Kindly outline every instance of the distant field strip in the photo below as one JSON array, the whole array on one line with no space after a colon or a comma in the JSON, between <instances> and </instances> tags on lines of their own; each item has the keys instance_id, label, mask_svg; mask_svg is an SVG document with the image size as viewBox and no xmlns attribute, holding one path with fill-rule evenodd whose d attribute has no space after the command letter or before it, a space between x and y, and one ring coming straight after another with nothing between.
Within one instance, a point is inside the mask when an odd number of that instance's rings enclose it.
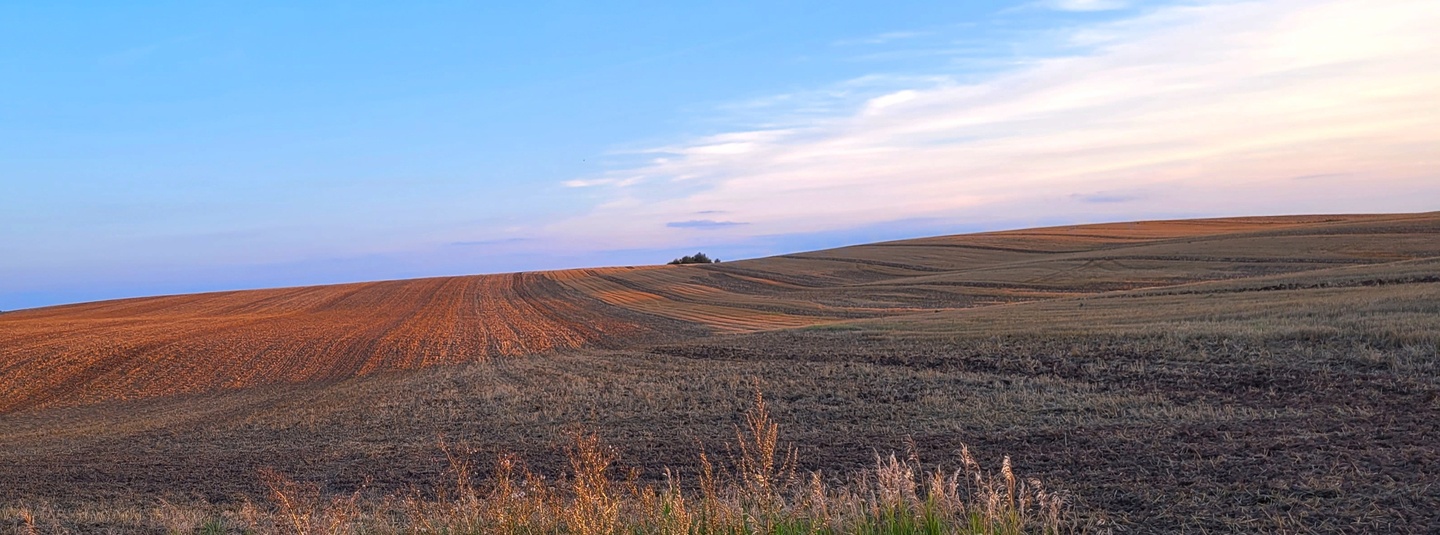
<instances>
[{"instance_id":1,"label":"distant field strip","mask_svg":"<svg viewBox=\"0 0 1440 535\"><path fill-rule=\"evenodd\" d=\"M801 326L817 323L817 317L763 310L764 303L751 300L715 287L679 281L662 272L684 270L688 268L656 267L622 272L603 272L599 270L579 270L549 274L562 284L610 304L649 314L707 326L721 332L740 332ZM639 289L647 286L654 288L649 291Z\"/></svg>"}]
</instances>

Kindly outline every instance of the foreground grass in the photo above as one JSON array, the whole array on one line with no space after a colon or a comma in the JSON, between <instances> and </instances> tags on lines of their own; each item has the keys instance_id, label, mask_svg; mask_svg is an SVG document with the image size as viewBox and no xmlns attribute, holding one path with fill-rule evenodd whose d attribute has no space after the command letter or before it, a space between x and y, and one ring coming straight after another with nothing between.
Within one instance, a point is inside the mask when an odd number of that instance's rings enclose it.
<instances>
[{"instance_id":1,"label":"foreground grass","mask_svg":"<svg viewBox=\"0 0 1440 535\"><path fill-rule=\"evenodd\" d=\"M360 496L324 496L318 484L298 482L277 471L266 469L259 474L269 492L267 503L244 502L236 506L182 506L163 501L149 510L122 509L61 510L45 506L0 508L0 521L25 534L86 532L85 525L119 522L163 533L283 533L301 535L391 533L458 534L572 534L581 535L646 534L732 535L753 534L1046 534L1074 532L1065 501L1036 480L1017 477L1007 456L997 471L985 471L965 447L958 454L958 469L925 468L912 451L904 458L876 454L874 466L835 481L818 472L799 473L796 450L781 444L778 427L758 390L753 405L724 453L699 455L698 481L686 482L667 467L663 483L641 483L638 470L623 471L617 467L618 453L593 434L577 434L566 451L570 469L551 479L531 471L515 455L499 455L490 478L475 478L474 450L441 444L448 463L447 482L427 494L417 491L375 499Z\"/></svg>"}]
</instances>

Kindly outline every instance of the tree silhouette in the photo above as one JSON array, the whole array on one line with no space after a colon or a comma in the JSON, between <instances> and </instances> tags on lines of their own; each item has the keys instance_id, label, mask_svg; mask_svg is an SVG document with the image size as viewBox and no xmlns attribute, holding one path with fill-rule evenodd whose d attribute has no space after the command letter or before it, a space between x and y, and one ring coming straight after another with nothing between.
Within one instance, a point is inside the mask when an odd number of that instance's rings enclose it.
<instances>
[{"instance_id":1,"label":"tree silhouette","mask_svg":"<svg viewBox=\"0 0 1440 535\"><path fill-rule=\"evenodd\" d=\"M698 252L694 255L683 256L669 262L670 265L695 264L700 264L717 263L721 261L718 259L712 259L703 252Z\"/></svg>"}]
</instances>

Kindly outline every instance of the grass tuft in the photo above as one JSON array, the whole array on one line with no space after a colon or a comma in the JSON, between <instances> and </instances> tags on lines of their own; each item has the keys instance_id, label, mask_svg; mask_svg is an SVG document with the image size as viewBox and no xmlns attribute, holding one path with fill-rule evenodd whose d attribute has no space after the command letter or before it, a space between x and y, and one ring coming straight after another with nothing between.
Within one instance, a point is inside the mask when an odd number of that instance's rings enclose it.
<instances>
[{"instance_id":1,"label":"grass tuft","mask_svg":"<svg viewBox=\"0 0 1440 535\"><path fill-rule=\"evenodd\" d=\"M1067 530L1065 501L1033 480L1021 482L1007 456L997 472L985 472L966 447L959 452L959 468L949 472L937 467L927 472L913 453L903 460L896 455L876 456L875 466L832 483L819 472L798 475L796 449L781 442L779 429L758 389L751 409L747 411L723 465L702 451L696 484L688 487L674 469L665 468L663 483L640 483L637 472L617 470L618 453L593 433L577 434L566 451L570 468L552 482L531 472L511 454L498 456L492 477L486 482L474 481L469 457L443 444L453 481L428 500L412 495L397 511L385 511L382 504L363 511L353 497L322 503L314 487L283 480L271 471L265 477L271 491L273 524L282 532L299 534L336 533L654 535L804 535L827 534L900 535L1060 533Z\"/></svg>"},{"instance_id":2,"label":"grass tuft","mask_svg":"<svg viewBox=\"0 0 1440 535\"><path fill-rule=\"evenodd\" d=\"M246 502L217 514L213 506L187 508L164 500L149 513L151 528L165 533L202 534L238 533L308 535L372 534L639 535L867 535L1054 534L1070 531L1065 501L1033 480L1021 481L1007 456L997 472L984 471L966 447L958 452L958 467L949 471L936 466L926 471L911 445L909 455L876 455L874 466L834 480L819 472L799 473L796 449L781 440L780 430L759 390L721 464L703 451L699 457L698 481L688 485L675 469L665 468L661 482L641 482L638 470L619 469L620 453L593 433L576 434L567 448L568 468L552 479L534 473L515 455L499 454L488 479L476 478L474 449L440 442L448 466L444 480L431 492L364 500L359 492L346 496L327 496L318 483L297 481L270 468L260 472L268 501L258 505ZM19 533L35 533L39 521L33 509L13 509L7 513L18 521Z\"/></svg>"}]
</instances>

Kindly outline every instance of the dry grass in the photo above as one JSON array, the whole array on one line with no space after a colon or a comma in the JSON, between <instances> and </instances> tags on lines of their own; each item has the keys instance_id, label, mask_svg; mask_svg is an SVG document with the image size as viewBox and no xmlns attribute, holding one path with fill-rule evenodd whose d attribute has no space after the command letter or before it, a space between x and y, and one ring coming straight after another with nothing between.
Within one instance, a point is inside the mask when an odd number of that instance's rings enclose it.
<instances>
[{"instance_id":1,"label":"dry grass","mask_svg":"<svg viewBox=\"0 0 1440 535\"><path fill-rule=\"evenodd\" d=\"M757 392L754 407L746 412L744 427L737 427L733 455L717 466L702 452L698 485L686 485L676 471L666 468L664 481L654 484L640 483L636 470L622 471L614 467L620 455L593 434L577 434L566 452L570 469L552 481L525 469L513 456L500 455L491 482L474 483L468 460L450 456L453 485L432 502L416 498L404 501L399 515L373 512L350 516L361 526L380 515L391 519L384 528L401 532L444 533L571 533L579 535L609 535L618 533L695 534L799 533L1057 533L1071 530L1064 501L1034 480L1022 482L1014 475L1008 456L997 473L984 471L965 448L959 452L960 467L949 473L937 467L926 473L914 455L905 461L877 455L873 466L836 483L828 483L819 471L801 477L795 469L794 448L787 448L779 439L779 427L768 412L763 396ZM336 501L339 511L350 514L352 502Z\"/></svg>"},{"instance_id":2,"label":"dry grass","mask_svg":"<svg viewBox=\"0 0 1440 535\"><path fill-rule=\"evenodd\" d=\"M326 495L318 484L297 481L269 468L259 472L269 501L259 506L247 501L225 507L210 505L178 505L162 499L150 509L111 507L102 521L140 531L167 533L230 533L329 535L369 533L459 534L730 534L1051 534L1080 532L1063 498L1034 479L1021 480L1006 456L997 472L984 470L966 447L958 450L958 466L950 472L938 466L926 469L912 448L906 458L876 455L872 466L839 480L828 480L819 470L802 475L795 468L794 449L785 445L759 391L748 412L725 463L714 464L701 453L698 485L686 485L676 471L666 468L663 482L642 483L637 470L618 470L619 453L594 434L577 433L566 451L569 469L548 478L530 470L514 455L499 454L487 480L476 477L476 450L441 443L448 467L445 481L427 495L416 491L366 500L360 492L340 496ZM24 533L84 533L94 511L41 506L0 508L0 525Z\"/></svg>"}]
</instances>

